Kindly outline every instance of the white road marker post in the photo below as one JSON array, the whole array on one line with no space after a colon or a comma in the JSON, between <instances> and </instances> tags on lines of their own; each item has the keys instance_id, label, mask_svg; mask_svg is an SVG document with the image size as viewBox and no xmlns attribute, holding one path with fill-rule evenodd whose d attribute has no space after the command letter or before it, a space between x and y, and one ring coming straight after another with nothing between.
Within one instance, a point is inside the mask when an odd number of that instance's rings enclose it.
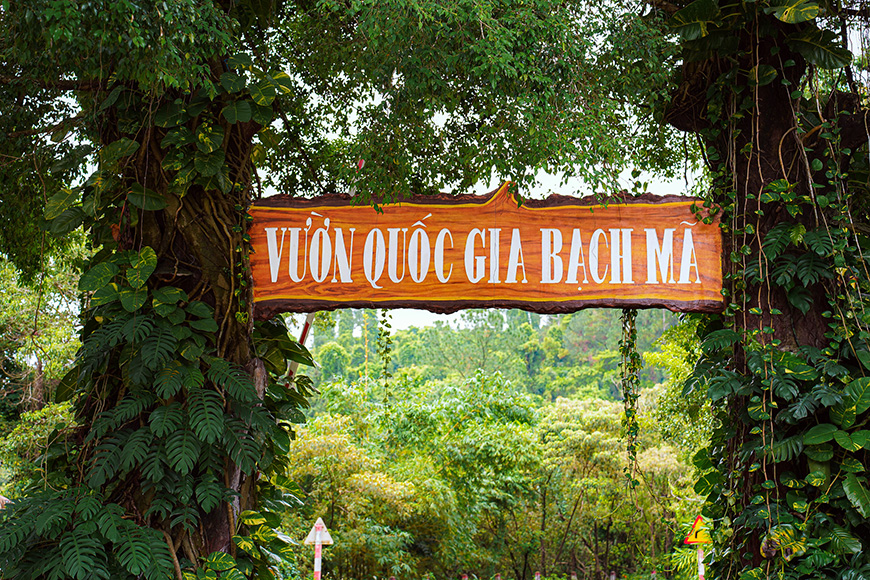
<instances>
[{"instance_id":1,"label":"white road marker post","mask_svg":"<svg viewBox=\"0 0 870 580\"><path fill-rule=\"evenodd\" d=\"M318 518L314 526L305 540L304 544L309 545L314 544L315 548L314 569L314 580L321 580L322 558L322 545L332 545L333 541L322 519Z\"/></svg>"}]
</instances>

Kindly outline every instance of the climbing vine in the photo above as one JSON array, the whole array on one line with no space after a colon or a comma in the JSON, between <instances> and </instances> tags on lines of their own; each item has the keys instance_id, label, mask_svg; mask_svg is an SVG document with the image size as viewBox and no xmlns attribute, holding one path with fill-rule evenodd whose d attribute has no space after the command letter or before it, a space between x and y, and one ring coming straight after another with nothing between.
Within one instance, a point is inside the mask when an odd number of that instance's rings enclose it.
<instances>
[{"instance_id":1,"label":"climbing vine","mask_svg":"<svg viewBox=\"0 0 870 580\"><path fill-rule=\"evenodd\" d=\"M619 350L621 359L620 374L620 379L624 408L623 426L628 456L628 467L626 467L626 476L632 489L640 482L636 479L637 469L637 451L639 428L637 403L640 395L639 374L643 366L642 357L637 348L636 309L624 309L621 316L622 328L622 337L619 343Z\"/></svg>"}]
</instances>

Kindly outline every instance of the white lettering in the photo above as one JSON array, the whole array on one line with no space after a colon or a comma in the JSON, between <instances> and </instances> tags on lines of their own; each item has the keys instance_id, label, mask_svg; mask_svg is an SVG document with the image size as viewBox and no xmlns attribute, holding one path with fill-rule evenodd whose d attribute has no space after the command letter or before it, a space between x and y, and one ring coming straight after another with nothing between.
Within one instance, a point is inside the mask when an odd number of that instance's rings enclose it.
<instances>
[{"instance_id":1,"label":"white lettering","mask_svg":"<svg viewBox=\"0 0 870 580\"><path fill-rule=\"evenodd\" d=\"M693 242L692 229L685 229L684 233L681 262L680 267L680 275L679 284L683 284L690 283L689 277L690 275L690 268L694 267L696 276L695 283L700 283L700 275L697 263L697 259Z\"/></svg>"},{"instance_id":2,"label":"white lettering","mask_svg":"<svg viewBox=\"0 0 870 580\"><path fill-rule=\"evenodd\" d=\"M421 228L417 228L412 234L409 245L408 264L412 280L416 283L422 282L426 277L428 272L430 257L430 242L426 231Z\"/></svg>"},{"instance_id":3,"label":"white lettering","mask_svg":"<svg viewBox=\"0 0 870 580\"><path fill-rule=\"evenodd\" d=\"M368 234L365 243L363 257L363 264L365 276L373 288L378 289L383 287L376 285L383 273L386 256L386 246L383 234L380 229L374 228Z\"/></svg>"},{"instance_id":4,"label":"white lettering","mask_svg":"<svg viewBox=\"0 0 870 580\"><path fill-rule=\"evenodd\" d=\"M604 280L607 275L609 267L605 267L604 274L599 277L599 239L604 238L605 246L607 243L607 239L606 234L603 229L599 229L594 232L593 233L590 241L589 258L591 273L594 282L598 284L604 283Z\"/></svg>"},{"instance_id":5,"label":"white lettering","mask_svg":"<svg viewBox=\"0 0 870 580\"><path fill-rule=\"evenodd\" d=\"M506 283L517 283L517 272L518 268L522 267L523 276L522 283L527 283L520 232L518 228L513 228L511 242L509 259Z\"/></svg>"},{"instance_id":6,"label":"white lettering","mask_svg":"<svg viewBox=\"0 0 870 580\"><path fill-rule=\"evenodd\" d=\"M499 276L499 247L500 229L494 228L489 228L490 238L490 275L488 283L500 283Z\"/></svg>"},{"instance_id":7,"label":"white lettering","mask_svg":"<svg viewBox=\"0 0 870 580\"><path fill-rule=\"evenodd\" d=\"M441 283L447 283L452 273L453 266L451 263L450 270L445 277L444 271L444 259L445 239L449 237L450 241L450 248L453 249L453 240L451 232L445 228L440 231L436 239L435 248L435 255L434 259L436 276Z\"/></svg>"},{"instance_id":8,"label":"white lettering","mask_svg":"<svg viewBox=\"0 0 870 580\"><path fill-rule=\"evenodd\" d=\"M633 283L632 276L631 235L632 229L610 229L611 239L611 283L615 284L626 283L624 284ZM620 261L623 267L620 270ZM621 244L620 241L620 231L621 233Z\"/></svg>"},{"instance_id":9,"label":"white lettering","mask_svg":"<svg viewBox=\"0 0 870 580\"><path fill-rule=\"evenodd\" d=\"M574 228L572 234L571 248L568 267L568 275L566 281L569 284L579 284L578 275L581 267L584 275L583 284L588 284L588 279L587 272L581 237L581 230Z\"/></svg>"},{"instance_id":10,"label":"white lettering","mask_svg":"<svg viewBox=\"0 0 870 580\"><path fill-rule=\"evenodd\" d=\"M563 270L562 259L558 255L562 248L562 235L560 230L552 228L541 228L542 237L541 241L542 247L542 276L541 283L557 283L561 281Z\"/></svg>"},{"instance_id":11,"label":"white lettering","mask_svg":"<svg viewBox=\"0 0 870 580\"><path fill-rule=\"evenodd\" d=\"M284 238L287 228L281 228L282 233L280 245L277 242L277 227L263 228L266 235L271 277L271 280L274 284L277 280L281 257L283 252Z\"/></svg>"},{"instance_id":12,"label":"white lettering","mask_svg":"<svg viewBox=\"0 0 870 580\"><path fill-rule=\"evenodd\" d=\"M647 267L648 271L647 284L654 284L658 283L658 274L660 274L662 279L662 283L674 284L673 237L676 228L668 228L664 230L662 242L661 246L659 245L656 230L652 228L645 229L646 234L647 256Z\"/></svg>"},{"instance_id":13,"label":"white lettering","mask_svg":"<svg viewBox=\"0 0 870 580\"><path fill-rule=\"evenodd\" d=\"M325 280L329 272L329 267L332 260L332 245L328 236L329 218L324 218L324 227L315 229L311 244L310 253L310 264L312 276L316 282L321 283Z\"/></svg>"},{"instance_id":14,"label":"white lettering","mask_svg":"<svg viewBox=\"0 0 870 580\"><path fill-rule=\"evenodd\" d=\"M399 228L388 228L389 238L389 247L388 274L391 281L395 283L399 283L404 279L405 273L406 237L407 228L401 228L403 234L403 247L401 252L402 260L402 276L397 278L397 267L399 250L398 247L398 236Z\"/></svg>"},{"instance_id":15,"label":"white lettering","mask_svg":"<svg viewBox=\"0 0 870 580\"><path fill-rule=\"evenodd\" d=\"M486 244L483 230L476 228L471 230L466 241L464 263L467 277L470 282L475 283L479 282L484 276L485 264L486 259L485 256L475 256L474 251L475 247L474 240L478 236L484 249Z\"/></svg>"},{"instance_id":16,"label":"white lettering","mask_svg":"<svg viewBox=\"0 0 870 580\"><path fill-rule=\"evenodd\" d=\"M355 228L350 228L350 251L346 252L344 241L342 228L334 228L335 236L335 247L333 267L333 276L331 281L334 283L338 281L336 277L336 270L338 270L341 283L352 283L350 263L353 255L353 239Z\"/></svg>"}]
</instances>

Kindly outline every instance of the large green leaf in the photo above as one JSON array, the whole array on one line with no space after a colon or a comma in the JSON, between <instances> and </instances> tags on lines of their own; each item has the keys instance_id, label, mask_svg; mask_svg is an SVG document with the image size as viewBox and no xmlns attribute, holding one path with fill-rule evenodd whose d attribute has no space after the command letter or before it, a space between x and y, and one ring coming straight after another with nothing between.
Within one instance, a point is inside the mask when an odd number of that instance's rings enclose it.
<instances>
[{"instance_id":1,"label":"large green leaf","mask_svg":"<svg viewBox=\"0 0 870 580\"><path fill-rule=\"evenodd\" d=\"M146 288L133 289L131 288L122 288L118 294L122 305L127 312L134 312L143 306L147 298L148 292Z\"/></svg>"},{"instance_id":2,"label":"large green leaf","mask_svg":"<svg viewBox=\"0 0 870 580\"><path fill-rule=\"evenodd\" d=\"M78 287L81 292L86 292L95 291L107 285L119 271L118 266L110 262L100 262L91 268L80 277Z\"/></svg>"},{"instance_id":3,"label":"large green leaf","mask_svg":"<svg viewBox=\"0 0 870 580\"><path fill-rule=\"evenodd\" d=\"M157 265L157 257L155 251L149 246L145 246L131 262L131 267L127 270L126 275L127 279L133 288L137 289L143 286L154 271Z\"/></svg>"},{"instance_id":4,"label":"large green leaf","mask_svg":"<svg viewBox=\"0 0 870 580\"><path fill-rule=\"evenodd\" d=\"M847 385L844 390L845 393L855 405L857 414L861 414L870 409L870 377L863 377L854 380Z\"/></svg>"},{"instance_id":5,"label":"large green leaf","mask_svg":"<svg viewBox=\"0 0 870 580\"><path fill-rule=\"evenodd\" d=\"M862 517L866 518L870 517L870 492L863 484L864 478L860 478L853 473L849 473L846 477L843 483L843 487L850 502L859 512Z\"/></svg>"},{"instance_id":6,"label":"large green leaf","mask_svg":"<svg viewBox=\"0 0 870 580\"><path fill-rule=\"evenodd\" d=\"M47 200L44 212L44 216L46 220L52 220L60 216L66 210L78 201L79 192L78 189L62 188L60 191Z\"/></svg>"},{"instance_id":7,"label":"large green leaf","mask_svg":"<svg viewBox=\"0 0 870 580\"><path fill-rule=\"evenodd\" d=\"M834 69L846 66L851 62L851 53L839 45L838 38L833 32L826 30L822 31L815 27L789 36L787 42L790 47L799 53L810 63L823 69Z\"/></svg>"},{"instance_id":8,"label":"large green leaf","mask_svg":"<svg viewBox=\"0 0 870 580\"><path fill-rule=\"evenodd\" d=\"M824 424L816 425L805 433L804 438L804 445L817 445L831 440L838 429L835 425L826 423Z\"/></svg>"},{"instance_id":9,"label":"large green leaf","mask_svg":"<svg viewBox=\"0 0 870 580\"><path fill-rule=\"evenodd\" d=\"M224 164L225 154L222 149L218 149L208 153L201 151L197 151L194 160L195 169L204 177L209 177L215 175L220 171Z\"/></svg>"},{"instance_id":10,"label":"large green leaf","mask_svg":"<svg viewBox=\"0 0 870 580\"><path fill-rule=\"evenodd\" d=\"M261 106L270 106L276 97L277 95L277 87L269 79L265 79L249 87L251 96L255 103Z\"/></svg>"},{"instance_id":11,"label":"large green leaf","mask_svg":"<svg viewBox=\"0 0 870 580\"><path fill-rule=\"evenodd\" d=\"M677 32L685 40L693 40L706 36L708 31L708 26L714 23L719 15L719 8L716 0L696 0L689 5L673 14L669 22L671 28Z\"/></svg>"},{"instance_id":12,"label":"large green leaf","mask_svg":"<svg viewBox=\"0 0 870 580\"><path fill-rule=\"evenodd\" d=\"M125 137L115 141L110 144L105 146L101 149L99 154L101 161L105 164L110 164L120 159L131 155L137 151L140 145L139 143L130 139Z\"/></svg>"},{"instance_id":13,"label":"large green leaf","mask_svg":"<svg viewBox=\"0 0 870 580\"><path fill-rule=\"evenodd\" d=\"M786 0L785 2L764 9L768 14L773 13L776 18L784 22L791 24L795 24L809 21L815 19L818 15L820 11L819 5L812 0Z\"/></svg>"},{"instance_id":14,"label":"large green leaf","mask_svg":"<svg viewBox=\"0 0 870 580\"><path fill-rule=\"evenodd\" d=\"M844 431L839 430L834 432L834 439L840 446L848 451L855 452L862 448L866 440L866 437L854 438L849 434Z\"/></svg>"},{"instance_id":15,"label":"large green leaf","mask_svg":"<svg viewBox=\"0 0 870 580\"><path fill-rule=\"evenodd\" d=\"M137 183L133 183L127 197L128 201L137 207L147 211L153 211L165 208L168 204L160 194Z\"/></svg>"},{"instance_id":16,"label":"large green leaf","mask_svg":"<svg viewBox=\"0 0 870 580\"><path fill-rule=\"evenodd\" d=\"M201 123L196 131L196 145L200 152L207 153L211 153L221 148L225 136L225 132L222 126L208 123Z\"/></svg>"},{"instance_id":17,"label":"large green leaf","mask_svg":"<svg viewBox=\"0 0 870 580\"><path fill-rule=\"evenodd\" d=\"M220 77L221 86L229 93L236 93L242 91L245 87L247 83L244 77L233 72L224 72Z\"/></svg>"},{"instance_id":18,"label":"large green leaf","mask_svg":"<svg viewBox=\"0 0 870 580\"><path fill-rule=\"evenodd\" d=\"M245 100L239 100L228 104L221 112L228 123L233 124L240 122L247 122L251 120L252 116L252 111L250 103Z\"/></svg>"},{"instance_id":19,"label":"large green leaf","mask_svg":"<svg viewBox=\"0 0 870 580\"><path fill-rule=\"evenodd\" d=\"M77 206L73 206L66 209L57 217L49 222L49 231L53 234L58 236L67 234L78 228L84 221L86 215L82 209Z\"/></svg>"}]
</instances>

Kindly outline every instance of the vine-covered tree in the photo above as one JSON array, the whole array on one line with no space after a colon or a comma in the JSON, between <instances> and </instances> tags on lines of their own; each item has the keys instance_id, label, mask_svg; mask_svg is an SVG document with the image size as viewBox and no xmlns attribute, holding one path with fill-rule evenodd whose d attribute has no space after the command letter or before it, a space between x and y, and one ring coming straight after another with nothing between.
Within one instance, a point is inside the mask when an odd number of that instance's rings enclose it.
<instances>
[{"instance_id":1,"label":"vine-covered tree","mask_svg":"<svg viewBox=\"0 0 870 580\"><path fill-rule=\"evenodd\" d=\"M699 139L713 183L704 204L721 206L725 247L727 307L723 317L710 317L703 323L703 356L687 388L705 388L718 420L709 447L697 456L695 464L707 471L695 489L709 496L706 511L716 527L715 574L722 578L861 578L870 574L867 545L870 534L870 487L867 482L870 391L867 314L868 175L867 3L850 1L774 0L725 2L700 0L690 3L651 2L679 36L682 52L681 79L665 114L666 121Z\"/></svg>"},{"instance_id":2,"label":"vine-covered tree","mask_svg":"<svg viewBox=\"0 0 870 580\"><path fill-rule=\"evenodd\" d=\"M295 195L355 189L360 201L390 202L413 192L458 191L495 176L527 185L539 169L564 171L610 189L630 154L637 153L644 167L665 167L673 156L660 125L641 123L618 94L655 95L649 78L663 78L655 60L641 58L658 36L638 17L589 11L571 2L513 1L408 2L275 0L147 1L3 0L0 4L0 126L2 252L32 272L44 255L33 243L44 229L59 237L84 227L94 251L81 278L83 328L77 362L57 390L57 398L75 400L77 425L59 425L41 460L43 479L2 513L0 568L12 578L180 578L191 568L201 577L271 576L268 564L287 547L274 529L284 505L282 463L307 390L305 381L286 377L286 359L310 361L279 321L253 322L247 261L247 208L268 186Z\"/></svg>"}]
</instances>

